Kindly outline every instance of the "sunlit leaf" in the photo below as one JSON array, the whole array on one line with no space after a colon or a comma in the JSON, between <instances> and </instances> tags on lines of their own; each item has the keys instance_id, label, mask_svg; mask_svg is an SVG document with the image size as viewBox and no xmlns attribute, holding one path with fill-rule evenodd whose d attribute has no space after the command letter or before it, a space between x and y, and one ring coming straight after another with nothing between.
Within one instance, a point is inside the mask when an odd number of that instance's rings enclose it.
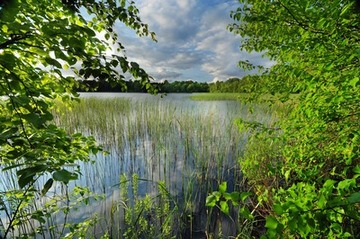
<instances>
[{"instance_id":1,"label":"sunlit leaf","mask_svg":"<svg viewBox=\"0 0 360 239\"><path fill-rule=\"evenodd\" d=\"M225 193L227 189L227 182L222 182L219 186L219 192L221 193Z\"/></svg>"},{"instance_id":2,"label":"sunlit leaf","mask_svg":"<svg viewBox=\"0 0 360 239\"><path fill-rule=\"evenodd\" d=\"M206 199L206 201L205 205L209 207L214 207L216 205L217 201L216 196L215 196L213 194L209 195Z\"/></svg>"},{"instance_id":3,"label":"sunlit leaf","mask_svg":"<svg viewBox=\"0 0 360 239\"><path fill-rule=\"evenodd\" d=\"M278 227L279 223L276 219L275 217L271 216L267 216L266 219L265 227L271 229L275 230Z\"/></svg>"},{"instance_id":4,"label":"sunlit leaf","mask_svg":"<svg viewBox=\"0 0 360 239\"><path fill-rule=\"evenodd\" d=\"M229 215L229 206L227 201L220 201L220 210L227 215Z\"/></svg>"}]
</instances>

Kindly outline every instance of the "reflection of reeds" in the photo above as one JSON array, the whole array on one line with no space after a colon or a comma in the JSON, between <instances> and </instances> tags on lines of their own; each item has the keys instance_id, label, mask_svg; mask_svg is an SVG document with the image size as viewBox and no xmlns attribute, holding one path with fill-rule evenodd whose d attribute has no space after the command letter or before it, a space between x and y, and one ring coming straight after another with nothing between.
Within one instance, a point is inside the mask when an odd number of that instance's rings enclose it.
<instances>
[{"instance_id":1,"label":"reflection of reeds","mask_svg":"<svg viewBox=\"0 0 360 239\"><path fill-rule=\"evenodd\" d=\"M173 101L158 99L145 101L116 98L105 99L93 98L88 98L75 105L72 111L63 109L56 119L58 124L72 132L76 131L94 135L109 153L108 155L97 155L94 165L83 165L83 177L79 183L89 186L97 192L112 195L113 186L124 172L130 179L132 174L137 174L141 178L154 182L164 181L167 191L171 194L180 212L173 215L172 220L183 222L185 228L192 232L205 230L206 217L205 198L209 192L215 189L220 182L227 181L231 190L237 190L243 186L238 184L241 178L238 160L242 153L247 136L247 132L239 132L234 122L237 118L265 123L271 120L270 114L259 108L255 107L255 113L249 114L248 107L236 102L210 102ZM153 183L139 182L139 187L133 200L149 195L160 194L159 190L154 188ZM129 213L124 206L116 201L121 199L111 197L111 207L113 213L115 208L123 207L124 213ZM110 225L111 231L119 231L115 225ZM113 223L121 221L113 219L108 222ZM121 198L131 197L131 195L122 195Z\"/></svg>"}]
</instances>

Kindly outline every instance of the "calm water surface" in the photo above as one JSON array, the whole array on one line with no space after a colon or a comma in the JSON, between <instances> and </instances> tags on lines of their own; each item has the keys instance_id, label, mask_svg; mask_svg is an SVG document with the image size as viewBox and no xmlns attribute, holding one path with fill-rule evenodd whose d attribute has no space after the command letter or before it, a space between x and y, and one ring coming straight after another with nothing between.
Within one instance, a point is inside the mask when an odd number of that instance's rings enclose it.
<instances>
[{"instance_id":1,"label":"calm water surface","mask_svg":"<svg viewBox=\"0 0 360 239\"><path fill-rule=\"evenodd\" d=\"M125 175L129 178L135 173L142 179L139 183L139 195L149 194L154 196L158 193L157 188L157 182L164 181L169 192L181 202L186 194L194 199L193 213L204 214L206 210L204 206L206 194L217 188L217 184L222 181L228 181L229 190L233 190L235 180L240 177L238 159L241 155L247 138L246 133L240 133L235 123L235 119L248 117L248 109L236 101L193 101L189 98L192 94L169 94L165 96L136 93L80 93L80 98L110 99L123 98L130 101L130 110L128 114L104 111L104 115L88 115L94 120L101 119L98 124L91 128L86 125L73 125L71 130L94 136L99 143L108 151L107 155L100 153L94 156L92 164L79 162L82 174L78 181L71 182L69 189L77 185L89 187L93 192L105 195L105 199L100 201L91 201L90 206L82 207L70 213L68 220L75 222L84 220L96 212L107 217L114 202L120 199L119 179L121 175ZM61 192L64 188L59 183L51 188L50 192ZM256 121L267 120L263 114ZM201 216L197 226L202 227ZM81 117L74 112L71 117Z\"/></svg>"},{"instance_id":2,"label":"calm water surface","mask_svg":"<svg viewBox=\"0 0 360 239\"><path fill-rule=\"evenodd\" d=\"M83 177L76 184L89 186L94 192L105 193L107 202L115 200L119 197L118 183L121 174L129 175L136 173L139 177L151 181L145 182L140 182L139 189L140 194L156 194L156 184L151 182L165 181L169 191L175 196L181 197L185 192L184 186L198 177L205 173L209 180L214 180L207 183L216 185L218 180L227 180L231 183L238 167L237 159L240 155L246 140L246 135L240 134L234 122L239 116L240 111L247 115L247 108L241 107L240 102L230 101L194 101L189 98L192 94L169 94L165 96L136 93L81 93L81 98L98 98L102 99L121 98L130 99L131 105L140 104L147 108L149 104L156 104L160 121L162 117L162 109L171 108L172 122L159 122L159 127L168 127L168 130L161 131L162 135L153 135L149 133L142 135L137 135L132 143L126 139L122 140L122 146L109 144L106 149L111 153L105 156L101 154L96 155L94 165L82 164L83 170ZM108 142L96 132L92 132L100 143ZM95 204L97 209L106 210L106 203L103 202L99 204ZM192 118L193 125L186 127L188 121L180 122L187 118ZM94 211L88 207L81 218L89 215L86 214ZM134 125L138 112L133 112ZM129 132L117 132L117 134L126 134ZM80 214L75 216L79 218Z\"/></svg>"}]
</instances>

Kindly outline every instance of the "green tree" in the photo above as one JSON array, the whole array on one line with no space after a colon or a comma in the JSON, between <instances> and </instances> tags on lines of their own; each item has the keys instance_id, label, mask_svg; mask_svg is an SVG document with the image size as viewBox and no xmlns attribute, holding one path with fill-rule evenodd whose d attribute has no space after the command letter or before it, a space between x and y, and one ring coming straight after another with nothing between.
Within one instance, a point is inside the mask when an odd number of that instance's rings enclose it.
<instances>
[{"instance_id":1,"label":"green tree","mask_svg":"<svg viewBox=\"0 0 360 239\"><path fill-rule=\"evenodd\" d=\"M229 26L230 30L241 36L241 49L249 51L265 52L265 56L278 63L266 73L266 92L282 92L286 97L292 92L301 92L297 101L287 116L278 123L282 133L275 137L268 128L262 140L268 142L270 137L279 147L267 150L272 154L261 153L254 157L245 158L242 162L248 166L244 171L245 175L254 175L259 165L268 169L262 181L253 180L258 197L264 208L268 208L266 217L267 236L271 238L343 238L347 237L358 238L360 234L359 194L360 130L360 90L359 72L360 62L360 14L353 0L320 1L314 0L294 1L290 0L240 0L240 7L231 14L236 23ZM265 182L275 182L268 179L276 179L275 183L265 185Z\"/></svg>"},{"instance_id":2,"label":"green tree","mask_svg":"<svg viewBox=\"0 0 360 239\"><path fill-rule=\"evenodd\" d=\"M31 203L37 198L44 196L55 181L65 184L77 178L80 172L80 167L69 167L79 160L88 161L90 153L97 153L100 148L92 137L85 137L80 134L69 134L64 130L54 125L52 111L55 103L60 101L70 105L72 100L79 98L74 90L78 83L75 78L105 80L113 84L122 84L124 77L121 72L127 72L140 81L147 89L151 89L149 77L137 63L129 62L124 54L123 47L114 31L114 26L118 21L133 29L141 36L155 36L139 18L138 11L133 2L109 0L99 1L92 0L84 1L17 0L15 1L2 1L0 8L0 129L0 160L1 174L8 175L15 173L16 181L14 185L0 185L0 209L7 217L0 225L0 236L6 238L13 229L19 229L27 218L37 219L41 226L45 221L46 213L43 209L31 210ZM37 182L40 177L48 178L47 182L40 186Z\"/></svg>"}]
</instances>

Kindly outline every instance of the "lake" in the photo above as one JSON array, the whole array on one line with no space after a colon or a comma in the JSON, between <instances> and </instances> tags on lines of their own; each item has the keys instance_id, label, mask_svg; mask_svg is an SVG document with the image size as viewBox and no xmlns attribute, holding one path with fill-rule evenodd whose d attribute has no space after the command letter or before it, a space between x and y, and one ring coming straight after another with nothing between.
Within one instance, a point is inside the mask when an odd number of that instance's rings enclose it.
<instances>
[{"instance_id":1,"label":"lake","mask_svg":"<svg viewBox=\"0 0 360 239\"><path fill-rule=\"evenodd\" d=\"M78 132L95 137L107 153L99 153L93 156L92 163L79 162L75 165L69 165L67 169L80 166L82 175L78 180L72 182L66 187L60 184L53 185L48 194L59 197L55 204L67 209L65 214L60 211L57 215L52 215L52 223L63 224L65 218L67 222L82 223L96 213L96 223L93 223L93 235L98 236L107 234L115 238L160 238L156 235L161 235L165 238L201 238L207 233L221 234L225 236L235 236L239 227L235 209L229 217L210 211L205 206L206 196L217 188L221 182L228 181L228 191L241 190L241 175L238 160L241 156L247 140L248 132L240 132L235 122L240 118L264 123L272 119L261 109L255 107L255 113L250 115L248 106L236 101L194 101L189 98L192 94L170 94L164 97L135 93L80 93L81 102L74 104L72 110L59 106L60 112L56 114L55 123L73 133ZM75 189L82 198L81 202L71 204L71 196L65 197L65 202L61 201L68 192ZM79 186L89 188L92 193L81 190ZM52 200L48 198L38 202L40 205ZM42 186L45 181L45 177L38 183ZM65 233L70 229L66 230L57 232ZM48 233L46 237L53 238Z\"/></svg>"}]
</instances>

